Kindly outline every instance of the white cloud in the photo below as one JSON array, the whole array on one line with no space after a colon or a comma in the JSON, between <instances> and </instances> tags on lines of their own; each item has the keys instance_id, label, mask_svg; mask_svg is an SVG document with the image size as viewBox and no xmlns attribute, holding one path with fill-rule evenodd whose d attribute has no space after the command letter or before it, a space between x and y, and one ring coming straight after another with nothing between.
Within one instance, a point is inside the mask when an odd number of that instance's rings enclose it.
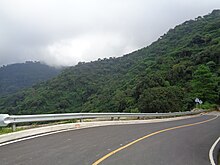
<instances>
[{"instance_id":1,"label":"white cloud","mask_svg":"<svg viewBox=\"0 0 220 165\"><path fill-rule=\"evenodd\" d=\"M123 37L117 34L111 33L100 34L94 33L96 34L92 34L80 36L78 38L63 40L56 42L46 48L47 55L43 56L45 62L46 60L48 64L53 65L60 65L58 64L67 65L73 65L77 63L78 62L86 62L93 61L94 57L99 58L104 58L113 56L116 57L122 55L131 51L135 49L125 41ZM122 45L123 49L120 49Z\"/></svg>"},{"instance_id":2,"label":"white cloud","mask_svg":"<svg viewBox=\"0 0 220 165\"><path fill-rule=\"evenodd\" d=\"M146 46L156 39L170 28L183 22L188 19L192 19L200 15L206 14L216 8L220 8L220 0L203 0L205 1L193 0L178 1L174 0L90 0L7 0L0 0L0 20L1 24L0 29L0 65L15 62L22 62L26 60L38 60L43 61L51 65L72 65L82 61L89 61L112 56L119 56L139 48Z\"/></svg>"}]
</instances>

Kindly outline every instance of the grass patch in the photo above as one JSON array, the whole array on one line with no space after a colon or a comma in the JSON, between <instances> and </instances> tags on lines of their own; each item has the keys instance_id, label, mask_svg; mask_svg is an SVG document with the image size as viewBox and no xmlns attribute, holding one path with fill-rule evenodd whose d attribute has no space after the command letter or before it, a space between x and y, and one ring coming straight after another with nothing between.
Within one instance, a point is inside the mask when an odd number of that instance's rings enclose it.
<instances>
[{"instance_id":1,"label":"grass patch","mask_svg":"<svg viewBox=\"0 0 220 165\"><path fill-rule=\"evenodd\" d=\"M0 135L9 133L13 132L11 127L0 127ZM16 128L16 132L17 131L23 130L23 128Z\"/></svg>"}]
</instances>

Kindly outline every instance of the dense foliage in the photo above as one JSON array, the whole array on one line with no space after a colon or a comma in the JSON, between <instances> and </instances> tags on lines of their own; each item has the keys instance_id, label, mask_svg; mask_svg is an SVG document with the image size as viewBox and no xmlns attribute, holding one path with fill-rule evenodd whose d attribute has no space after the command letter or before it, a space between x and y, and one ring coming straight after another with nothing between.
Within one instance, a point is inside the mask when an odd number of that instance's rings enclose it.
<instances>
[{"instance_id":1,"label":"dense foliage","mask_svg":"<svg viewBox=\"0 0 220 165\"><path fill-rule=\"evenodd\" d=\"M30 87L35 84L49 79L57 75L60 71L60 69L57 69L44 64L42 64L39 62L34 62L28 61L25 63L18 63L5 66L1 67L0 70L0 94L1 96L6 94L13 93L21 89L26 87Z\"/></svg>"},{"instance_id":2,"label":"dense foliage","mask_svg":"<svg viewBox=\"0 0 220 165\"><path fill-rule=\"evenodd\" d=\"M0 107L1 113L20 114L54 113L75 112L162 112L181 111L188 110L195 106L194 100L197 96L206 104L219 104L220 90L220 10L214 10L211 14L188 21L170 30L149 46L119 58L100 59L96 61L88 63L80 63L63 71L60 75L44 83L36 85L31 88L8 97L4 97L0 99Z\"/></svg>"}]
</instances>

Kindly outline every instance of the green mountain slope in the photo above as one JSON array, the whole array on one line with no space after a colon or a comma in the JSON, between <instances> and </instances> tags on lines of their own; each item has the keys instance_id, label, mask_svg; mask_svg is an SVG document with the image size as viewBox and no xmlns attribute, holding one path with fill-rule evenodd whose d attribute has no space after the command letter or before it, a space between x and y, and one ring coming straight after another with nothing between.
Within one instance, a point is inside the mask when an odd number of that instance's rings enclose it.
<instances>
[{"instance_id":1,"label":"green mountain slope","mask_svg":"<svg viewBox=\"0 0 220 165\"><path fill-rule=\"evenodd\" d=\"M60 73L60 70L41 63L39 62L33 62L29 61L25 63L18 63L5 66L1 67L0 70L0 95L11 94L9 93L14 93L17 91L26 87L30 87L35 84L49 79L53 77L54 77Z\"/></svg>"},{"instance_id":2,"label":"green mountain slope","mask_svg":"<svg viewBox=\"0 0 220 165\"><path fill-rule=\"evenodd\" d=\"M181 111L188 110L195 106L194 99L198 96L206 105L211 104L219 104L220 82L220 10L214 10L211 14L188 21L170 30L149 46L119 58L110 58L88 63L81 63L62 72L59 76L44 83L36 85L29 89L11 96L0 99L0 113L21 114L54 113L73 112L160 112Z\"/></svg>"}]
</instances>

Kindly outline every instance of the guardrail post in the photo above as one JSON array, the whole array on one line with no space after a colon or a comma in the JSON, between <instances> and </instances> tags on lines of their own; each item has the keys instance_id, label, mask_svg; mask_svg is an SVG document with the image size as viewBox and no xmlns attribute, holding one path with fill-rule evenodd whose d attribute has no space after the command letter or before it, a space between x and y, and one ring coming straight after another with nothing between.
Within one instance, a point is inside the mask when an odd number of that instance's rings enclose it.
<instances>
[{"instance_id":1,"label":"guardrail post","mask_svg":"<svg viewBox=\"0 0 220 165\"><path fill-rule=\"evenodd\" d=\"M114 117L111 117L112 122L114 119Z\"/></svg>"},{"instance_id":2,"label":"guardrail post","mask_svg":"<svg viewBox=\"0 0 220 165\"><path fill-rule=\"evenodd\" d=\"M12 131L15 132L16 130L16 124L14 122L12 125Z\"/></svg>"}]
</instances>

